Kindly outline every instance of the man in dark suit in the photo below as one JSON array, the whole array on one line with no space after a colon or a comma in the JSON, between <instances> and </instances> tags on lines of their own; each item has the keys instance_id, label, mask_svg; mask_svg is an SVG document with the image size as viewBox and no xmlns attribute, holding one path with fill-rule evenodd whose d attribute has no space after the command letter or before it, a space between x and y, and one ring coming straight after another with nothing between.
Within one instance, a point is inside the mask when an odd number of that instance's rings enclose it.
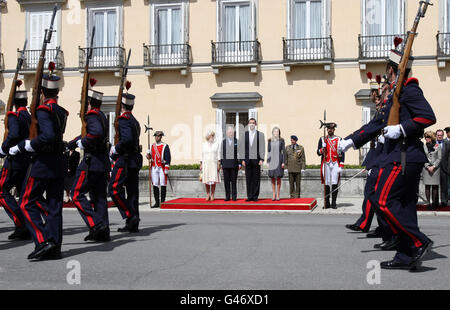
<instances>
[{"instance_id":1,"label":"man in dark suit","mask_svg":"<svg viewBox=\"0 0 450 310\"><path fill-rule=\"evenodd\" d=\"M448 197L449 195L450 179L450 140L444 140L441 146L442 150L442 158L440 164L441 171L440 175L441 181L440 179L441 191L441 207L445 207L449 205L449 201Z\"/></svg>"},{"instance_id":2,"label":"man in dark suit","mask_svg":"<svg viewBox=\"0 0 450 310\"><path fill-rule=\"evenodd\" d=\"M265 156L265 138L263 133L256 130L257 121L252 117L248 123L248 131L245 132L243 149L242 164L245 168L247 191L247 195L248 199L245 201L257 201L260 190L260 186L261 168L263 164Z\"/></svg>"},{"instance_id":3,"label":"man in dark suit","mask_svg":"<svg viewBox=\"0 0 450 310\"><path fill-rule=\"evenodd\" d=\"M234 128L230 126L227 129L226 134L226 138L222 142L220 155L220 159L223 172L225 189L226 195L225 201L229 201L231 196L233 201L237 201L237 182L238 172L241 167L240 161L238 157L238 141L235 137L235 133Z\"/></svg>"}]
</instances>

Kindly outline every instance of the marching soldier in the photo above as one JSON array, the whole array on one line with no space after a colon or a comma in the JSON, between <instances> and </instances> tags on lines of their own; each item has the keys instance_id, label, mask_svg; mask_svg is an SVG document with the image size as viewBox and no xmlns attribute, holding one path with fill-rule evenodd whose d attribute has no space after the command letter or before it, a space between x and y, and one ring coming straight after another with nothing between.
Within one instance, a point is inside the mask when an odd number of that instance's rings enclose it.
<instances>
[{"instance_id":1,"label":"marching soldier","mask_svg":"<svg viewBox=\"0 0 450 310\"><path fill-rule=\"evenodd\" d=\"M325 204L325 208L330 208L330 193L332 196L331 208L336 209L337 207L336 203L338 192L338 184L340 180L340 173L342 172L344 165L344 155L338 154L338 145L342 138L334 135L337 124L333 123L326 123L328 135L324 138L322 136L319 140L317 152L318 156L322 156L321 175L322 184L325 184L325 193L326 197ZM325 172L325 179L324 180L324 174Z\"/></svg>"},{"instance_id":2,"label":"marching soldier","mask_svg":"<svg viewBox=\"0 0 450 310\"><path fill-rule=\"evenodd\" d=\"M126 219L126 225L122 228L117 229L120 232L138 232L139 222L139 206L138 202L139 196L139 172L142 167L142 158L139 140L141 129L139 124L132 114L132 112L135 102L135 96L127 93L122 95L121 114L118 119L119 137L119 141L116 145L111 147L110 154L111 159L115 162L112 172L108 190L110 196L119 210L123 219Z\"/></svg>"},{"instance_id":3,"label":"marching soldier","mask_svg":"<svg viewBox=\"0 0 450 310\"><path fill-rule=\"evenodd\" d=\"M86 129L87 133L84 139L80 136L71 141L67 147L74 150L77 146L85 152L83 158L77 169L71 192L72 200L89 229L89 235L85 237L85 241L93 240L96 241L110 241L110 236L107 201L107 181L110 170L110 164L108 154L108 135L109 131L107 118L100 109L103 97L103 93L92 90L88 90L88 111L86 114ZM86 196L89 192L92 201L88 200Z\"/></svg>"},{"instance_id":4,"label":"marching soldier","mask_svg":"<svg viewBox=\"0 0 450 310\"><path fill-rule=\"evenodd\" d=\"M152 170L151 169L155 204L151 208L159 208L161 203L165 202L167 187L168 176L171 160L171 154L169 146L166 143L162 142L162 138L165 134L161 131L154 132L155 142L147 153L147 159L151 160ZM161 188L161 198L160 196L159 185Z\"/></svg>"},{"instance_id":5,"label":"marching soldier","mask_svg":"<svg viewBox=\"0 0 450 310\"><path fill-rule=\"evenodd\" d=\"M388 269L415 269L434 243L424 234L420 230L418 226L416 205L418 200L417 195L422 168L427 159L423 149L423 145L420 140L425 128L435 123L436 119L433 110L428 102L424 97L417 78L408 78L404 83L400 100L401 106L398 125L386 126L384 132L385 141L382 154L379 159L380 165L380 171L376 190L370 194L369 199L373 204L378 204L385 219L399 235L396 255L392 260L381 263L381 268ZM395 82L397 78L397 71L403 54L396 50L392 50L387 68L387 75L390 82ZM353 146L358 147L374 138L378 133L366 135L365 139L347 139L342 142L340 149L344 152ZM412 57L406 67L405 78L409 75L412 64ZM392 108L394 96L390 96L387 105L388 112ZM383 121L387 124L389 112Z\"/></svg>"},{"instance_id":6,"label":"marching soldier","mask_svg":"<svg viewBox=\"0 0 450 310\"><path fill-rule=\"evenodd\" d=\"M58 105L57 98L59 91L59 77L45 74L42 80L42 87L43 103L37 106L36 115L38 127L37 137L31 140L25 140L10 149L9 153L14 156L19 153L23 154L30 153L32 158L19 203L21 211L26 219L26 223L36 245L35 250L29 255L27 259L61 259L62 229L62 208L64 189L64 175L67 168L63 153L65 148L63 139L68 113L65 109Z\"/></svg>"},{"instance_id":7,"label":"marching soldier","mask_svg":"<svg viewBox=\"0 0 450 310\"><path fill-rule=\"evenodd\" d=\"M4 207L5 211L15 224L15 232L8 237L9 240L27 240L31 238L25 222L23 215L15 198L9 193L14 186L20 195L29 162L29 156L25 153L21 153L14 156L7 156L2 169L0 181L0 205ZM14 100L15 112L11 111L7 113L8 123L8 135L1 147L0 152L1 157L5 157L9 152L10 148L28 138L31 118L26 108L27 104L27 92L16 90Z\"/></svg>"}]
</instances>

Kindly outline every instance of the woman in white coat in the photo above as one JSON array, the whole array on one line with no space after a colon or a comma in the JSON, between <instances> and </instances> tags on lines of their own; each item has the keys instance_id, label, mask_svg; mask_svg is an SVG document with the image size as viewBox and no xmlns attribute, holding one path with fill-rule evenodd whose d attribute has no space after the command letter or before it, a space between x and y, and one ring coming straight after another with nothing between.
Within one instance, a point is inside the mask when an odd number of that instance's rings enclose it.
<instances>
[{"instance_id":1,"label":"woman in white coat","mask_svg":"<svg viewBox=\"0 0 450 310\"><path fill-rule=\"evenodd\" d=\"M207 194L206 201L214 201L215 188L217 183L220 183L220 155L219 157L220 144L216 140L214 131L209 131L206 136L206 141L202 145L202 159L200 167L201 179L203 184L205 184L206 192Z\"/></svg>"}]
</instances>

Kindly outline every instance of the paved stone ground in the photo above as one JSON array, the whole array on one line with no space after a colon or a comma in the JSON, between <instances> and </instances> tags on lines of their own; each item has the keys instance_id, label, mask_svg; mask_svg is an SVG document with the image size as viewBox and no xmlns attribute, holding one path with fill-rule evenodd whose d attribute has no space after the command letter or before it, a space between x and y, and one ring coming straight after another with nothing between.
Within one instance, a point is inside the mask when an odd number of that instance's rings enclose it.
<instances>
[{"instance_id":1,"label":"paved stone ground","mask_svg":"<svg viewBox=\"0 0 450 310\"><path fill-rule=\"evenodd\" d=\"M381 270L380 284L369 285L367 281L369 270L366 265L373 260L381 261L390 259L394 252L381 252L373 249L374 239L366 239L363 234L347 231L343 225L355 222L356 215L291 213L265 213L181 212L150 210L143 204L141 233L130 235L115 232L124 223L116 210L110 210L112 241L105 244L82 242L87 230L76 210L64 210L64 230L63 259L58 261L28 262L26 257L35 247L29 242L7 242L7 237L11 232L11 222L4 212L0 210L0 289L225 289L448 289L450 282L450 242L448 237L450 233L449 217L444 216L420 216L421 229L435 241L434 249L426 258L419 272ZM69 285L66 278L70 270L66 265L73 260L79 261L81 269L81 285Z\"/></svg>"}]
</instances>

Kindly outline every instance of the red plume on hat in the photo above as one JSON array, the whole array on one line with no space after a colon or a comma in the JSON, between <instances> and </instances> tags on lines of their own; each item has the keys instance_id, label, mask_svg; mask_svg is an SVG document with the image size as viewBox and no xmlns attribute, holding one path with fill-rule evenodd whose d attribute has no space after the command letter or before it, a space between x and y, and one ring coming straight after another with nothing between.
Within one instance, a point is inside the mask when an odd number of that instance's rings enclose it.
<instances>
[{"instance_id":1,"label":"red plume on hat","mask_svg":"<svg viewBox=\"0 0 450 310\"><path fill-rule=\"evenodd\" d=\"M403 41L404 40L400 37L395 37L394 40L394 45L396 49Z\"/></svg>"},{"instance_id":2,"label":"red plume on hat","mask_svg":"<svg viewBox=\"0 0 450 310\"><path fill-rule=\"evenodd\" d=\"M16 87L21 88L19 87L23 84L22 80L16 80Z\"/></svg>"},{"instance_id":3,"label":"red plume on hat","mask_svg":"<svg viewBox=\"0 0 450 310\"><path fill-rule=\"evenodd\" d=\"M95 78L90 78L89 83L90 81L90 86L93 87L96 85L97 81Z\"/></svg>"},{"instance_id":4,"label":"red plume on hat","mask_svg":"<svg viewBox=\"0 0 450 310\"><path fill-rule=\"evenodd\" d=\"M128 93L128 91L131 87L132 83L129 81L128 80L125 84L125 86L127 91Z\"/></svg>"},{"instance_id":5,"label":"red plume on hat","mask_svg":"<svg viewBox=\"0 0 450 310\"><path fill-rule=\"evenodd\" d=\"M381 84L381 78L382 80L381 75L376 75L375 81L376 79L377 84Z\"/></svg>"},{"instance_id":6,"label":"red plume on hat","mask_svg":"<svg viewBox=\"0 0 450 310\"><path fill-rule=\"evenodd\" d=\"M53 62L49 62L48 69L49 69L49 73L52 74L56 67L55 63Z\"/></svg>"},{"instance_id":7,"label":"red plume on hat","mask_svg":"<svg viewBox=\"0 0 450 310\"><path fill-rule=\"evenodd\" d=\"M373 76L372 72L367 72L367 78L370 80L372 80Z\"/></svg>"}]
</instances>

